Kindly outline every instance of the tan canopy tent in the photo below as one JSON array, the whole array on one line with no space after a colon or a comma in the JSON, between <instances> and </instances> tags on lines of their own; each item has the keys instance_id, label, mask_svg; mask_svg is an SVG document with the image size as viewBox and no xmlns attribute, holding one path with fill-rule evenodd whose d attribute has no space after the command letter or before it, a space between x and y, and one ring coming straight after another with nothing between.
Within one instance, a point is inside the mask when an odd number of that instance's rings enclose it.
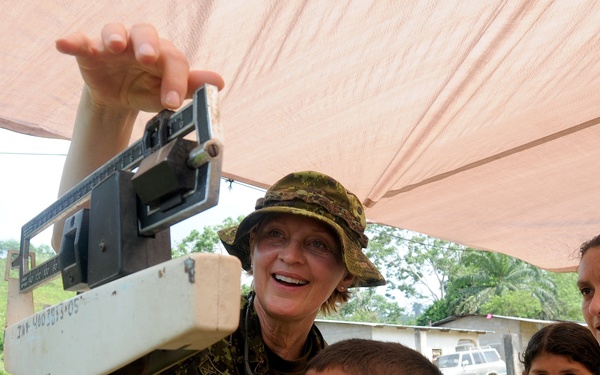
<instances>
[{"instance_id":1,"label":"tan canopy tent","mask_svg":"<svg viewBox=\"0 0 600 375\"><path fill-rule=\"evenodd\" d=\"M193 68L214 70L222 74L227 84L220 94L221 116L225 139L224 176L264 188L291 171L310 169L325 172L340 180L364 201L370 221L408 229L476 248L509 254L546 269L557 271L573 270L577 263L576 250L582 241L600 233L600 146L600 1L297 1L236 0L84 2L52 0L18 2L1 0L3 12L0 28L0 127L40 137L69 138L82 84L74 59L55 52L54 39L78 30L96 36L106 22L119 21L129 25L145 22L155 25L163 37L173 40L190 58ZM140 118L135 139L152 113Z\"/></svg>"}]
</instances>

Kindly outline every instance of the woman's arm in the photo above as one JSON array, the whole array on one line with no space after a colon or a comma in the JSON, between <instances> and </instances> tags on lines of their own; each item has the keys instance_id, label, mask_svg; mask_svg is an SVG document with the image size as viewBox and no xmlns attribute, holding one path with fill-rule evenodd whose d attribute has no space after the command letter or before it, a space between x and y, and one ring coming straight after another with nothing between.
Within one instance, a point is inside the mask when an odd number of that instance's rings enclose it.
<instances>
[{"instance_id":1,"label":"woman's arm","mask_svg":"<svg viewBox=\"0 0 600 375\"><path fill-rule=\"evenodd\" d=\"M70 148L65 163L58 194L60 196L127 146L130 138L135 120L139 111L158 112L164 108L177 109L185 98L190 98L198 87L206 83L222 88L225 84L219 74L210 71L190 70L186 56L169 41L160 38L155 28L150 25L137 25L128 30L122 24L108 24L103 29L99 38L92 39L81 33L72 34L56 41L56 47L58 51L75 57L85 84L82 93L73 130ZM64 222L54 224L52 244L55 250L59 251Z\"/></svg>"}]
</instances>

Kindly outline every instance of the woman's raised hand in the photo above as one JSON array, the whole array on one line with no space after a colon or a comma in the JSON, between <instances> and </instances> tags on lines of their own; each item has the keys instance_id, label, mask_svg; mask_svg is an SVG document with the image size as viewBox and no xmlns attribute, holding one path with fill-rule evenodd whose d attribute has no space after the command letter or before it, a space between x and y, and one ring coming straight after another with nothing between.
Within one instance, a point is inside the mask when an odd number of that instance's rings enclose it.
<instances>
[{"instance_id":1,"label":"woman's raised hand","mask_svg":"<svg viewBox=\"0 0 600 375\"><path fill-rule=\"evenodd\" d=\"M129 31L123 24L113 23L104 26L99 38L91 38L81 33L75 33L56 40L56 49L62 53L75 56L88 91L92 106L98 109L157 112L165 108L175 109L180 106L184 98L190 98L198 87L205 83L211 84L221 89L224 85L222 77L215 72L200 70L191 71L187 57L170 41L160 38L157 31L153 26L145 24L134 25Z\"/></svg>"}]
</instances>

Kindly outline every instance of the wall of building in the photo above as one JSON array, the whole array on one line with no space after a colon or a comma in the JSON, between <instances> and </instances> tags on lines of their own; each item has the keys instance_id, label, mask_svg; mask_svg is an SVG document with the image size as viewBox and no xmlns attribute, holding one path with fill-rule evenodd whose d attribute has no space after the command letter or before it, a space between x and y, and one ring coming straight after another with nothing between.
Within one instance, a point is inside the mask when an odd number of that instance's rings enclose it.
<instances>
[{"instance_id":1,"label":"wall of building","mask_svg":"<svg viewBox=\"0 0 600 375\"><path fill-rule=\"evenodd\" d=\"M318 321L314 322L321 332L326 341L330 344L343 340L352 338L373 339L372 332L372 327L366 325L350 324L346 322L326 321Z\"/></svg>"},{"instance_id":2,"label":"wall of building","mask_svg":"<svg viewBox=\"0 0 600 375\"><path fill-rule=\"evenodd\" d=\"M380 325L364 323L342 322L322 320L317 320L316 324L327 342L331 344L345 339L356 338L369 339L392 342L397 342L418 351L431 360L432 360L438 355L454 352L459 342L470 342L477 346L480 341L480 334L476 332L438 328L391 325Z\"/></svg>"},{"instance_id":3,"label":"wall of building","mask_svg":"<svg viewBox=\"0 0 600 375\"><path fill-rule=\"evenodd\" d=\"M453 328L474 329L478 329L488 331L492 331L480 338L480 346L490 346L496 349L504 361L506 358L503 342L505 334L513 334L520 335L520 322L517 320L509 320L501 318L488 318L484 316L464 316L443 324L443 327Z\"/></svg>"}]
</instances>

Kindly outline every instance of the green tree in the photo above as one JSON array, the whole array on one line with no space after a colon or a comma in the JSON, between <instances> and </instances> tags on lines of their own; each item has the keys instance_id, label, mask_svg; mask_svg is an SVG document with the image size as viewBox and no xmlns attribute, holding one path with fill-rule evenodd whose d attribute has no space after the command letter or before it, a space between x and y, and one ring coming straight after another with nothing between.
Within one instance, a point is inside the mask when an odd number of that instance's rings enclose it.
<instances>
[{"instance_id":1,"label":"green tree","mask_svg":"<svg viewBox=\"0 0 600 375\"><path fill-rule=\"evenodd\" d=\"M553 281L556 286L557 294L557 300L560 301L559 306L559 313L560 319L567 320L584 321L581 309L582 297L577 285L577 280L578 276L576 272L560 273L548 272L548 277Z\"/></svg>"},{"instance_id":2,"label":"green tree","mask_svg":"<svg viewBox=\"0 0 600 375\"><path fill-rule=\"evenodd\" d=\"M392 324L400 324L405 323L404 317L404 310L395 302L391 301L381 294L377 293L376 288L359 288L352 291L352 296L348 302L340 307L337 312L330 315L326 319L362 322L372 322Z\"/></svg>"},{"instance_id":3,"label":"green tree","mask_svg":"<svg viewBox=\"0 0 600 375\"><path fill-rule=\"evenodd\" d=\"M18 241L14 240L4 240L0 241L0 255L5 259L9 250L17 250L17 252L20 248L20 244Z\"/></svg>"},{"instance_id":4,"label":"green tree","mask_svg":"<svg viewBox=\"0 0 600 375\"><path fill-rule=\"evenodd\" d=\"M399 291L413 303L430 302L421 316L417 315L417 323L426 325L449 316L468 313L495 314L528 318L549 319L581 320L580 305L581 299L575 287L575 275L559 274L544 271L527 263L500 253L470 249L459 245L396 228L378 225L369 225L367 229L370 240L367 255L385 274L387 280L386 295L390 300L394 301L394 292ZM353 305L349 304L345 311Z\"/></svg>"},{"instance_id":5,"label":"green tree","mask_svg":"<svg viewBox=\"0 0 600 375\"><path fill-rule=\"evenodd\" d=\"M443 299L435 301L420 315L416 318L416 324L420 326L429 326L433 323L441 320L445 318L453 315L453 314L448 302L448 298L447 297Z\"/></svg>"},{"instance_id":6,"label":"green tree","mask_svg":"<svg viewBox=\"0 0 600 375\"><path fill-rule=\"evenodd\" d=\"M230 217L226 218L221 224L210 226L205 226L201 233L197 230L192 230L188 236L184 237L180 243L179 242L172 252L174 258L188 254L198 252L204 252L213 253L220 247L220 240L217 234L218 230L237 225L241 222L244 216L239 216L236 220Z\"/></svg>"},{"instance_id":7,"label":"green tree","mask_svg":"<svg viewBox=\"0 0 600 375\"><path fill-rule=\"evenodd\" d=\"M493 295L479 308L479 312L483 314L486 312L497 315L510 316L528 318L535 318L543 315L542 306L539 299L531 298L530 292L526 290L509 290L499 295Z\"/></svg>"},{"instance_id":8,"label":"green tree","mask_svg":"<svg viewBox=\"0 0 600 375\"><path fill-rule=\"evenodd\" d=\"M377 225L369 225L367 232L370 236L370 241L367 255L386 274L388 297L395 290L399 290L408 298L414 298L418 300L435 301L444 299L447 286L451 276L461 268L461 262L462 246L412 232L387 226Z\"/></svg>"},{"instance_id":9,"label":"green tree","mask_svg":"<svg viewBox=\"0 0 600 375\"><path fill-rule=\"evenodd\" d=\"M532 304L539 303L542 308L539 316L521 316L531 318L554 319L559 317L560 313L556 297L556 286L546 272L523 261L496 252L478 251L472 250L465 253L463 259L466 267L464 274L451 281L452 294L450 302L451 310L454 314L477 313L486 314L491 311L484 311L483 306L495 298L500 297L507 293L519 291L526 291L527 298L518 301L508 295L504 297L504 303L530 304L526 309L514 307L504 306L505 310L533 312L537 309Z\"/></svg>"}]
</instances>

